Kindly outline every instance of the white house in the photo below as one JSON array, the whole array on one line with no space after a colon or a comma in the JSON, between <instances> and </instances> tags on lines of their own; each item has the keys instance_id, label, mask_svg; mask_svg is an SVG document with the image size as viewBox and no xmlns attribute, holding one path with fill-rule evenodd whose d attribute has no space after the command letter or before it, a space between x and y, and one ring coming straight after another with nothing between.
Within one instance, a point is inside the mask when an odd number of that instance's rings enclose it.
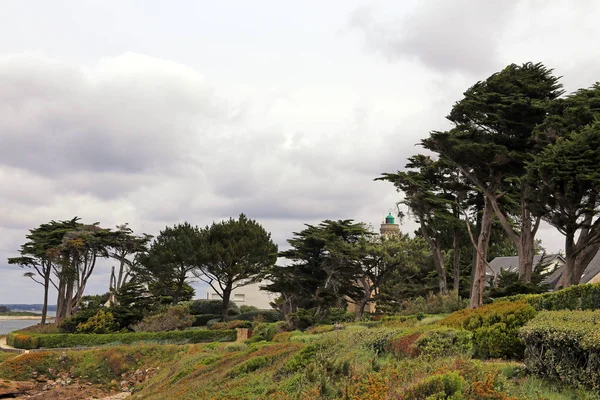
<instances>
[{"instance_id":1,"label":"white house","mask_svg":"<svg viewBox=\"0 0 600 400\"><path fill-rule=\"evenodd\" d=\"M231 301L233 301L239 306L244 305L253 306L262 309L272 309L270 303L274 301L278 296L278 294L261 290L260 287L263 287L270 282L263 281L259 283L255 283L240 287L233 290L231 296ZM209 299L219 300L222 298L210 287L206 298Z\"/></svg>"}]
</instances>

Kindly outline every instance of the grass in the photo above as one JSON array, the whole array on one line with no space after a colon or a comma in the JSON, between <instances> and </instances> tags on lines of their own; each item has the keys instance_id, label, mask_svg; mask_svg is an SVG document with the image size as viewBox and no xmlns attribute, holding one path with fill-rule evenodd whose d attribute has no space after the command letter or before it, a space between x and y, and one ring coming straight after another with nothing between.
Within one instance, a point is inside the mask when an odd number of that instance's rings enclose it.
<instances>
[{"instance_id":1,"label":"grass","mask_svg":"<svg viewBox=\"0 0 600 400\"><path fill-rule=\"evenodd\" d=\"M17 356L18 355L17 353L5 352L1 352L0 350L0 363L11 359Z\"/></svg>"},{"instance_id":2,"label":"grass","mask_svg":"<svg viewBox=\"0 0 600 400\"><path fill-rule=\"evenodd\" d=\"M431 320L420 326L395 326L395 321L369 327L351 323L341 330L315 329L308 333L295 332L276 342L191 344L178 346L145 344L94 349L87 351L67 352L67 358L61 361L56 353L30 353L0 364L0 378L17 380L28 379L33 371L72 371L83 380L110 386L113 380L120 381L121 374L145 368L159 368L157 375L135 388L135 394L145 399L275 399L279 400L304 399L396 399L407 400L421 397L405 397L405 393L433 393L445 384L453 390L459 390L465 399L589 400L599 398L596 394L561 387L526 374L521 363L507 361L482 361L459 357L427 358L408 352L402 353L386 345L400 337L431 329L435 321Z\"/></svg>"}]
</instances>

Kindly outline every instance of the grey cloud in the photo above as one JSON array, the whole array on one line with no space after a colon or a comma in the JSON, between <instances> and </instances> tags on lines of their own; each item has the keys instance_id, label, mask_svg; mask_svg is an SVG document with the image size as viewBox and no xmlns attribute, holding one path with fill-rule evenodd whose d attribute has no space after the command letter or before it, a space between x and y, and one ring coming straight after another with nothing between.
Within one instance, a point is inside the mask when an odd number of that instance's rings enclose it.
<instances>
[{"instance_id":1,"label":"grey cloud","mask_svg":"<svg viewBox=\"0 0 600 400\"><path fill-rule=\"evenodd\" d=\"M516 7L517 0L500 1L488 0L477 1L463 0L450 1L437 0L425 2L418 2L416 7L401 17L383 22L375 16L375 9L368 7L357 8L351 15L351 26L363 31L368 47L381 53L390 60L404 59L408 60L415 59L438 72L455 72L480 75L498 69L498 45Z\"/></svg>"},{"instance_id":2,"label":"grey cloud","mask_svg":"<svg viewBox=\"0 0 600 400\"><path fill-rule=\"evenodd\" d=\"M216 125L226 125L230 117L228 109L214 94L212 90L195 71L174 63L134 54L127 54L104 61L92 68L66 65L39 55L26 55L0 57L0 85L3 89L0 99L0 137L3 144L0 150L0 164L36 171L40 174L55 177L78 171L124 173L134 174L149 171L162 171L172 169L192 151L202 152L202 137Z\"/></svg>"}]
</instances>

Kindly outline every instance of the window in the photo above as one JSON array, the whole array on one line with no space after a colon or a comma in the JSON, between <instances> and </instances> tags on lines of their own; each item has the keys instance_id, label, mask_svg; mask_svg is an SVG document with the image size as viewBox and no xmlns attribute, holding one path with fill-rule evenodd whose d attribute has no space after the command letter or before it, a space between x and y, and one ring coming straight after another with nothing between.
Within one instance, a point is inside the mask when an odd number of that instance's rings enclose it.
<instances>
[{"instance_id":1,"label":"window","mask_svg":"<svg viewBox=\"0 0 600 400\"><path fill-rule=\"evenodd\" d=\"M245 294L234 294L234 301L239 302L244 302L245 300Z\"/></svg>"}]
</instances>

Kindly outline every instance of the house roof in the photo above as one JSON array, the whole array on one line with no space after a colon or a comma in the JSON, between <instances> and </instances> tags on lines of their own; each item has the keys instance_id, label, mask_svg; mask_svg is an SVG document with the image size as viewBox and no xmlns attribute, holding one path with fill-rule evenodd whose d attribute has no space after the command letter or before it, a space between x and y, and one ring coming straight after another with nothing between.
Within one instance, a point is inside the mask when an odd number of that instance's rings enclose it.
<instances>
[{"instance_id":1,"label":"house roof","mask_svg":"<svg viewBox=\"0 0 600 400\"><path fill-rule=\"evenodd\" d=\"M584 272L581 279L580 283L587 283L597 275L600 273L600 250L596 255L590 262L588 266Z\"/></svg>"},{"instance_id":2,"label":"house roof","mask_svg":"<svg viewBox=\"0 0 600 400\"><path fill-rule=\"evenodd\" d=\"M585 270L581 278L580 283L587 283L600 273L600 250L596 255L590 262L588 266ZM546 278L544 282L549 284L554 288L558 282L563 272L564 267L557 270Z\"/></svg>"},{"instance_id":3,"label":"house roof","mask_svg":"<svg viewBox=\"0 0 600 400\"><path fill-rule=\"evenodd\" d=\"M519 256L512 256L510 257L497 257L489 262L489 267L486 272L487 275L500 274L501 270L516 272L519 270ZM546 261L550 261L558 257L562 257L558 254L546 254ZM540 262L542 255L535 255L533 260L533 264L536 265Z\"/></svg>"}]
</instances>

